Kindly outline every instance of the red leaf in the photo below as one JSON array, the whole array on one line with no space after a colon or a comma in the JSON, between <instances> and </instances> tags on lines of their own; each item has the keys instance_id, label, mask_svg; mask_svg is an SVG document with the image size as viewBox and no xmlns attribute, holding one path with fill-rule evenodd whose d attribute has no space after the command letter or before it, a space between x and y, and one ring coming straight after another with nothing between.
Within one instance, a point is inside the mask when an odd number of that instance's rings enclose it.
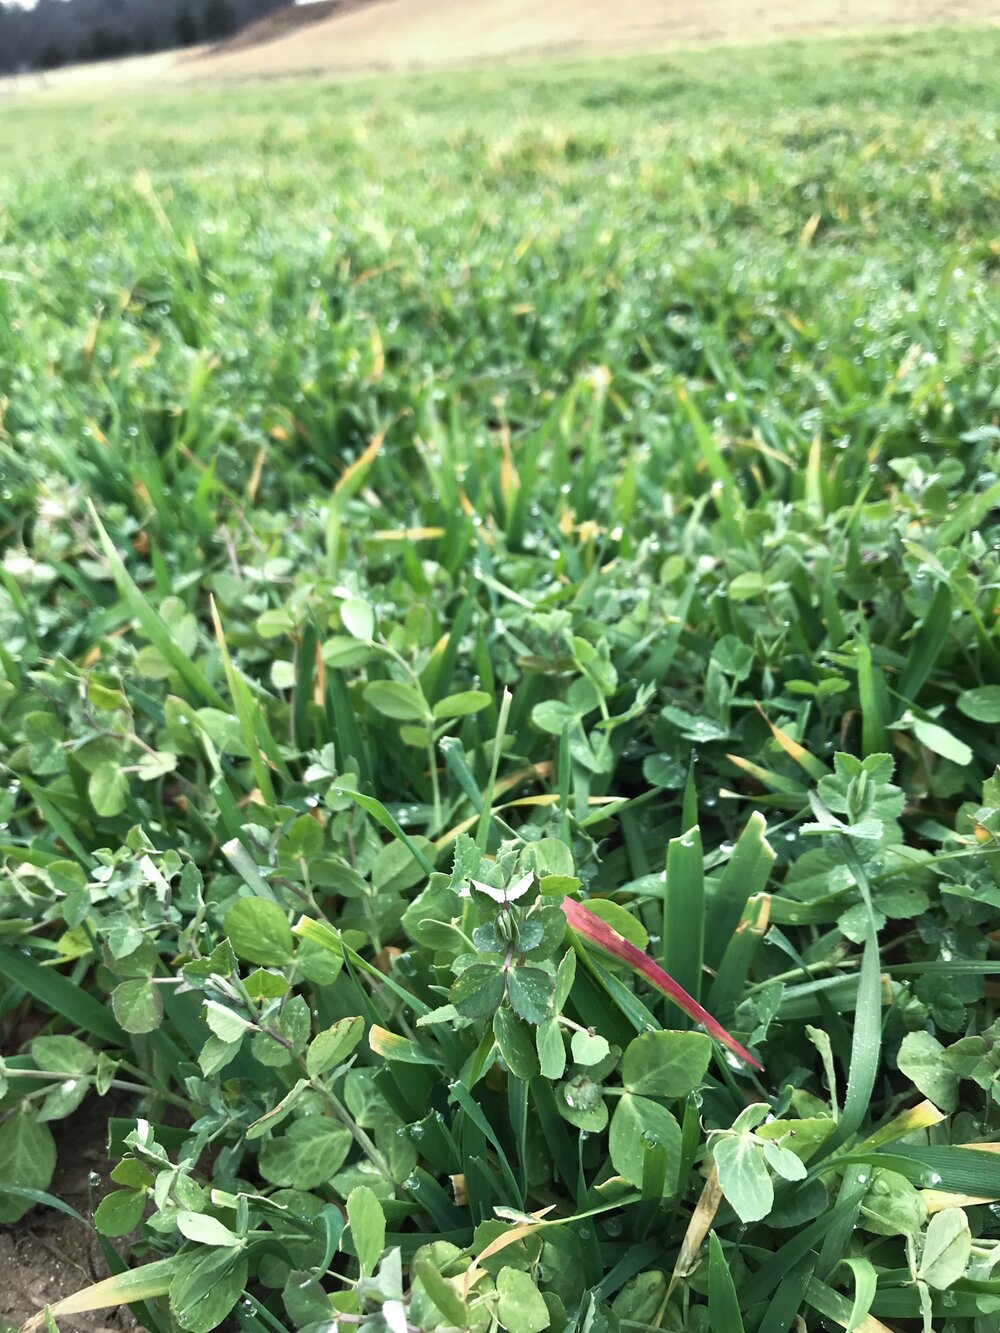
<instances>
[{"instance_id":1,"label":"red leaf","mask_svg":"<svg viewBox=\"0 0 1000 1333\"><path fill-rule=\"evenodd\" d=\"M585 938L629 966L703 1027L705 1031L727 1047L749 1065L759 1070L763 1067L708 1012L656 963L583 905L567 897L562 899L563 910L572 929Z\"/></svg>"}]
</instances>

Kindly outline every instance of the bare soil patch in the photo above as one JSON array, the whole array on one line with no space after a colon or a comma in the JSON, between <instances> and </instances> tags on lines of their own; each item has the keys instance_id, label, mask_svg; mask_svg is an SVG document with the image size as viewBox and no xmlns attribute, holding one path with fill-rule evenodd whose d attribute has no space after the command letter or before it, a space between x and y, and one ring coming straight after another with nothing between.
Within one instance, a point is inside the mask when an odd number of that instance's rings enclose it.
<instances>
[{"instance_id":1,"label":"bare soil patch","mask_svg":"<svg viewBox=\"0 0 1000 1333\"><path fill-rule=\"evenodd\" d=\"M0 1329L6 1322L16 1327L43 1308L109 1275L94 1233L76 1220L54 1210L35 1208L16 1224L0 1227ZM103 1195L115 1187L108 1180L113 1163L107 1159L108 1116L128 1113L124 1107L111 1105L107 1099L90 1098L69 1120L52 1125L59 1151L57 1171L49 1191L87 1217ZM61 1333L124 1333L138 1327L127 1306L59 1321ZM123 1254L127 1252L127 1242L117 1243Z\"/></svg>"}]
</instances>

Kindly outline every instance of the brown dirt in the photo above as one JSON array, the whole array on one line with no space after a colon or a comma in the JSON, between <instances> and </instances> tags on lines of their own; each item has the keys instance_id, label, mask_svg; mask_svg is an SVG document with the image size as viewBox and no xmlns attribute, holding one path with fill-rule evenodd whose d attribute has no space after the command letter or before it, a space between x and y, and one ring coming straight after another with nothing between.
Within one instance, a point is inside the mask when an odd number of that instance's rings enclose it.
<instances>
[{"instance_id":1,"label":"brown dirt","mask_svg":"<svg viewBox=\"0 0 1000 1333\"><path fill-rule=\"evenodd\" d=\"M16 1326L45 1307L109 1275L93 1232L75 1220L53 1210L35 1208L17 1224L0 1227L0 1329L6 1321ZM88 1218L91 1208L115 1185L108 1183L111 1164L107 1159L107 1125L109 1114L128 1114L128 1108L94 1098L87 1101L70 1119L52 1125L58 1145L58 1166L49 1191ZM60 1321L60 1333L121 1333L138 1327L126 1306ZM99 1181L91 1188L91 1172Z\"/></svg>"}]
</instances>

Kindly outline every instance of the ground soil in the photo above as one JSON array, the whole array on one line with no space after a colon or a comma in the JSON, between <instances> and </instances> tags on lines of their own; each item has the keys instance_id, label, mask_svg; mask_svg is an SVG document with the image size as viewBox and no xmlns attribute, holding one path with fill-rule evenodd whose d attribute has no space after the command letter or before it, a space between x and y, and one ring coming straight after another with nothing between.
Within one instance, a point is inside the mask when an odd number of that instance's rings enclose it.
<instances>
[{"instance_id":1,"label":"ground soil","mask_svg":"<svg viewBox=\"0 0 1000 1333\"><path fill-rule=\"evenodd\" d=\"M50 1304L109 1275L92 1231L73 1219L50 1209L35 1208L17 1224L0 1227L0 1330L7 1324L16 1326ZM72 1117L52 1125L58 1145L58 1165L50 1191L85 1217L112 1186L108 1174L113 1164L107 1160L108 1115L127 1115L130 1108L94 1098L85 1103ZM121 1333L138 1327L126 1307L58 1321L61 1333Z\"/></svg>"}]
</instances>

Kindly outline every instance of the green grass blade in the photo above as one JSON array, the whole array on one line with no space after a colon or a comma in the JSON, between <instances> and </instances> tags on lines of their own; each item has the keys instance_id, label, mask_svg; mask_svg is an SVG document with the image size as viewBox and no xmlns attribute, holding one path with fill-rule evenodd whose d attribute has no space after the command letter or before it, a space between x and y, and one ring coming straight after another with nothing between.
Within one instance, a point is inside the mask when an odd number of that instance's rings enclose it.
<instances>
[{"instance_id":1,"label":"green grass blade","mask_svg":"<svg viewBox=\"0 0 1000 1333\"><path fill-rule=\"evenodd\" d=\"M931 673L950 633L952 621L952 597L950 588L945 582L939 582L927 612L921 624L914 629L911 649L897 686L897 692L906 703L917 703L920 692ZM897 711L901 712L906 705L901 702Z\"/></svg>"},{"instance_id":2,"label":"green grass blade","mask_svg":"<svg viewBox=\"0 0 1000 1333\"><path fill-rule=\"evenodd\" d=\"M731 542L738 549L744 545L738 517L742 509L742 500L733 477L711 430L698 408L683 385L676 385L675 392L691 425L700 454L714 483L713 490L715 501Z\"/></svg>"},{"instance_id":3,"label":"green grass blade","mask_svg":"<svg viewBox=\"0 0 1000 1333\"><path fill-rule=\"evenodd\" d=\"M814 1278L808 1284L805 1295L807 1303L827 1319L832 1320L851 1332L856 1329L861 1333L892 1333L880 1321L866 1314L859 1322L852 1322L858 1302L857 1293L853 1303L819 1280Z\"/></svg>"},{"instance_id":4,"label":"green grass blade","mask_svg":"<svg viewBox=\"0 0 1000 1333\"><path fill-rule=\"evenodd\" d=\"M338 786L334 789L336 795L347 798L364 810L408 849L425 874L431 874L435 868L424 853L403 830L385 806L375 798L345 787Z\"/></svg>"},{"instance_id":5,"label":"green grass blade","mask_svg":"<svg viewBox=\"0 0 1000 1333\"><path fill-rule=\"evenodd\" d=\"M492 810L493 798L512 701L511 691L505 690L502 698L494 743L493 754L489 778L482 797L483 803L477 827L476 840L482 852L487 850L492 819Z\"/></svg>"},{"instance_id":6,"label":"green grass blade","mask_svg":"<svg viewBox=\"0 0 1000 1333\"><path fill-rule=\"evenodd\" d=\"M759 1325L758 1333L788 1333L802 1305L815 1268L815 1257L809 1253L785 1274ZM744 1292L744 1301L749 1306L749 1299Z\"/></svg>"},{"instance_id":7,"label":"green grass blade","mask_svg":"<svg viewBox=\"0 0 1000 1333\"><path fill-rule=\"evenodd\" d=\"M100 519L92 502L88 500L88 508L119 594L131 614L138 623L149 641L166 660L193 692L213 707L225 709L225 701L209 682L202 672L176 642L167 625L146 599L126 569Z\"/></svg>"},{"instance_id":8,"label":"green grass blade","mask_svg":"<svg viewBox=\"0 0 1000 1333\"><path fill-rule=\"evenodd\" d=\"M713 1230L709 1236L708 1308L709 1326L713 1333L746 1333L741 1313L739 1297L718 1236Z\"/></svg>"},{"instance_id":9,"label":"green grass blade","mask_svg":"<svg viewBox=\"0 0 1000 1333\"><path fill-rule=\"evenodd\" d=\"M705 936L704 879L703 856L700 829L696 824L679 838L670 841L668 848L664 896L663 941L663 966L695 1000L700 1000Z\"/></svg>"},{"instance_id":10,"label":"green grass blade","mask_svg":"<svg viewBox=\"0 0 1000 1333\"><path fill-rule=\"evenodd\" d=\"M730 945L751 896L761 894L766 887L776 855L766 838L766 821L761 813L753 812L745 826L708 902L706 917L706 961L710 967L717 968Z\"/></svg>"},{"instance_id":11,"label":"green grass blade","mask_svg":"<svg viewBox=\"0 0 1000 1333\"><path fill-rule=\"evenodd\" d=\"M34 958L8 943L1 943L0 948L0 974L13 984L19 986L50 1011L61 1016L73 1027L82 1027L97 1038L117 1046L122 1043L123 1035L108 1010L87 991L58 972L42 965Z\"/></svg>"},{"instance_id":12,"label":"green grass blade","mask_svg":"<svg viewBox=\"0 0 1000 1333\"><path fill-rule=\"evenodd\" d=\"M861 893L867 916L867 930L858 982L857 998L847 1088L843 1110L836 1132L824 1146L824 1153L828 1153L854 1135L866 1117L879 1068L882 1024L880 959L875 916L867 873L848 841L844 838L844 859L850 868Z\"/></svg>"},{"instance_id":13,"label":"green grass blade","mask_svg":"<svg viewBox=\"0 0 1000 1333\"><path fill-rule=\"evenodd\" d=\"M889 716L888 696L883 675L874 665L871 648L867 638L861 633L855 643L855 649L862 720L862 748L864 756L888 751L887 728Z\"/></svg>"},{"instance_id":14,"label":"green grass blade","mask_svg":"<svg viewBox=\"0 0 1000 1333\"><path fill-rule=\"evenodd\" d=\"M281 770L284 766L259 703L254 697L232 661L215 601L211 597L210 606L217 641L231 695L234 703L244 743L247 749L255 782L268 806L273 807L277 802L268 764L268 757Z\"/></svg>"},{"instance_id":15,"label":"green grass blade","mask_svg":"<svg viewBox=\"0 0 1000 1333\"><path fill-rule=\"evenodd\" d=\"M769 928L771 896L762 892L750 898L736 928L732 933L716 972L706 1003L710 1011L717 1014L728 1014L740 1000L761 941ZM712 941L712 928L709 924L707 931L707 940Z\"/></svg>"},{"instance_id":16,"label":"green grass blade","mask_svg":"<svg viewBox=\"0 0 1000 1333\"><path fill-rule=\"evenodd\" d=\"M874 1266L869 1259L860 1256L844 1258L841 1262L851 1270L855 1281L855 1291L846 1326L846 1333L855 1333L867 1319L875 1297L877 1288L877 1275Z\"/></svg>"}]
</instances>

